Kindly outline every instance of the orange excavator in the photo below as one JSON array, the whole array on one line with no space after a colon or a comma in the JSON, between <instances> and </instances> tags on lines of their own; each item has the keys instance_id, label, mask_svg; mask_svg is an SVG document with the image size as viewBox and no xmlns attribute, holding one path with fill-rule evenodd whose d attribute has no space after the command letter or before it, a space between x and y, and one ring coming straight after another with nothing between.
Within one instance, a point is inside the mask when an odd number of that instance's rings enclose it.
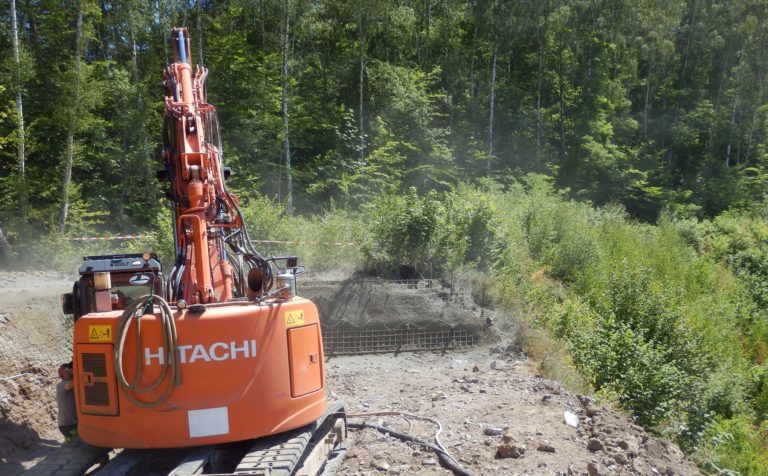
<instances>
[{"instance_id":1,"label":"orange excavator","mask_svg":"<svg viewBox=\"0 0 768 476\"><path fill-rule=\"evenodd\" d=\"M74 315L73 363L79 437L86 443L99 447L144 450L197 447L167 473L198 465L191 474L216 473L287 474L317 474L343 445L346 429L343 408L326 402L323 348L317 307L311 302L296 295L296 277L303 269L295 256L262 257L252 246L237 197L225 187L231 171L223 165L216 109L206 101L206 68L192 66L187 29L173 29L172 38L174 62L165 68L164 167L157 177L168 184L168 195L172 204L175 264L166 277L154 253L86 256L72 292L63 296L64 311ZM136 465L152 451L123 451L107 468L124 454L133 455ZM119 467L131 466L121 460Z\"/></svg>"}]
</instances>

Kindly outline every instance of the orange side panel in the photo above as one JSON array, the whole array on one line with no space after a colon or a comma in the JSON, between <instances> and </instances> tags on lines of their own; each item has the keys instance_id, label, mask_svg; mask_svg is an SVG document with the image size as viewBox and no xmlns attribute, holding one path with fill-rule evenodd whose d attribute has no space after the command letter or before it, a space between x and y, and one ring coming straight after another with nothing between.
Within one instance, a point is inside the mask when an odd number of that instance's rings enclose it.
<instances>
[{"instance_id":1,"label":"orange side panel","mask_svg":"<svg viewBox=\"0 0 768 476\"><path fill-rule=\"evenodd\" d=\"M113 361L113 344L80 344L77 348L76 360L77 384L77 400L80 410L83 414L100 415L118 415L118 399L116 393L116 385Z\"/></svg>"},{"instance_id":2,"label":"orange side panel","mask_svg":"<svg viewBox=\"0 0 768 476\"><path fill-rule=\"evenodd\" d=\"M320 357L320 337L317 323L287 330L289 351L291 392L293 398L308 394L318 390L322 387L322 363Z\"/></svg>"}]
</instances>

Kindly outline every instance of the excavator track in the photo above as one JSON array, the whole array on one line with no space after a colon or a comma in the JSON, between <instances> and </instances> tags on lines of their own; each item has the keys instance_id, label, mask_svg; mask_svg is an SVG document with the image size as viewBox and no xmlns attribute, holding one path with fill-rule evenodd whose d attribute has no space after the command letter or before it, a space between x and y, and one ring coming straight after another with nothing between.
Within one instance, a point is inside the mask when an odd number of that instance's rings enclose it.
<instances>
[{"instance_id":1,"label":"excavator track","mask_svg":"<svg viewBox=\"0 0 768 476\"><path fill-rule=\"evenodd\" d=\"M25 474L34 475L45 475L80 476L86 473L98 476L164 475L171 476L184 476L205 474L223 476L247 475L264 476L332 476L337 472L346 452L346 420L343 405L329 403L327 412L314 423L298 429L264 438L231 444L175 449L141 450L123 450L108 461L109 449L90 446L77 439L63 446L53 454L42 460Z\"/></svg>"},{"instance_id":2,"label":"excavator track","mask_svg":"<svg viewBox=\"0 0 768 476\"><path fill-rule=\"evenodd\" d=\"M330 403L325 415L313 424L290 432L257 440L233 472L238 475L279 476L315 476L326 462L344 455L334 454L334 450L346 439L346 424L343 406ZM342 447L336 451L345 451Z\"/></svg>"}]
</instances>

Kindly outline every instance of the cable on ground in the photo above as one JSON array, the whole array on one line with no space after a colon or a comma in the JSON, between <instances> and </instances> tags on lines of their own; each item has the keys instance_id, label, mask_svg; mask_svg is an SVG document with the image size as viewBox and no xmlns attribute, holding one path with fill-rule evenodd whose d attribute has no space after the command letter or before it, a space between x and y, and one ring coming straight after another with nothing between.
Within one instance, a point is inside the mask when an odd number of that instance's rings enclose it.
<instances>
[{"instance_id":1,"label":"cable on ground","mask_svg":"<svg viewBox=\"0 0 768 476\"><path fill-rule=\"evenodd\" d=\"M377 412L352 413L346 415L349 418L359 418L375 416L397 416L431 422L439 428L435 434L435 445L424 441L420 437L396 431L390 428L364 422L360 423L348 422L347 426L350 428L355 428L359 429L370 428L380 432L389 434L403 440L413 442L431 449L436 452L439 459L444 466L460 476L473 476L470 472L463 467L449 454L440 441L439 436L443 428L441 423L435 419L418 415L395 411L381 411ZM409 422L409 432L410 430L410 420Z\"/></svg>"}]
</instances>

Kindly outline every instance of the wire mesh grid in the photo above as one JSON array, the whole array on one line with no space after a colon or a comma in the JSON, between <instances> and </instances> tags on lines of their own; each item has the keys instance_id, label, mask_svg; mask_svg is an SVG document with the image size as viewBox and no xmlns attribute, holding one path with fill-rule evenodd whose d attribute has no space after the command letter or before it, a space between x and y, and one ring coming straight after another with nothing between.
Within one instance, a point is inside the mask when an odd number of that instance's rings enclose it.
<instances>
[{"instance_id":1,"label":"wire mesh grid","mask_svg":"<svg viewBox=\"0 0 768 476\"><path fill-rule=\"evenodd\" d=\"M326 354L358 354L382 352L414 351L423 350L452 350L472 346L479 342L480 334L478 329L427 329L397 328L395 329L323 329L323 336L324 346Z\"/></svg>"}]
</instances>

